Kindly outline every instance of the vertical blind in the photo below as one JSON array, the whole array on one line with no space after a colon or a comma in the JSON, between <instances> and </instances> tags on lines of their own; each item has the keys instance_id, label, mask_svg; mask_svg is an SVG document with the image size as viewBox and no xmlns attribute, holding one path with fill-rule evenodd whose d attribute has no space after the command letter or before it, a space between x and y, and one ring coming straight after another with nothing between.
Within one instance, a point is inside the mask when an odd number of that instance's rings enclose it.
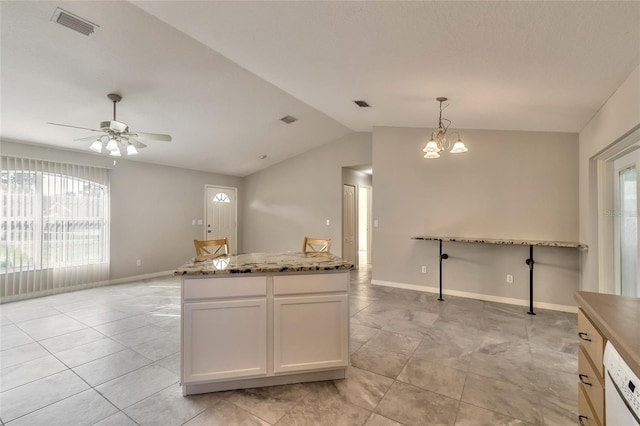
<instances>
[{"instance_id":1,"label":"vertical blind","mask_svg":"<svg viewBox=\"0 0 640 426\"><path fill-rule=\"evenodd\" d=\"M2 156L0 172L2 195L0 209L2 213L0 247L0 297L5 301L25 298L54 293L106 282L109 277L109 177L107 169L39 160Z\"/></svg>"}]
</instances>

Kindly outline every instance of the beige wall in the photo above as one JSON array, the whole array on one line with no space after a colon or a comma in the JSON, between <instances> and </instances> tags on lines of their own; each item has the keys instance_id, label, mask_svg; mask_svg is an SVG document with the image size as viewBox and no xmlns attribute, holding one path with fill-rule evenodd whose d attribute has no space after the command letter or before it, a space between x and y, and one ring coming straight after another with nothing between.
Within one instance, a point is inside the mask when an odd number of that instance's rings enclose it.
<instances>
[{"instance_id":1,"label":"beige wall","mask_svg":"<svg viewBox=\"0 0 640 426\"><path fill-rule=\"evenodd\" d=\"M241 178L233 177L120 159L114 167L113 159L108 157L54 149L40 146L14 143L3 141L1 148L2 154L73 163L110 167L111 197L111 253L110 280L172 270L194 256L193 239L202 239L204 226L192 226L192 219L204 219L204 185L209 184L238 187L241 195L243 190ZM141 259L142 267L136 267L136 259ZM243 218L239 208L239 222Z\"/></svg>"},{"instance_id":2,"label":"beige wall","mask_svg":"<svg viewBox=\"0 0 640 426\"><path fill-rule=\"evenodd\" d=\"M438 243L411 240L414 235L432 235L578 241L578 134L559 133L465 130L461 132L470 151L462 155L443 154L438 160L423 159L421 150L431 132L427 129L378 127L373 131L373 219L379 221L379 227L373 229L373 280L382 283L388 282L430 287L438 286ZM511 247L448 243L444 249L451 257L446 261L443 276L446 289L523 300L528 299L528 267L524 262L528 255L528 247ZM578 288L578 252L574 249L537 248L535 252L536 266L536 300L557 305L574 305L572 294ZM506 284L506 274L514 274L515 284ZM427 266L427 274L421 274L421 265Z\"/></svg>"},{"instance_id":3,"label":"beige wall","mask_svg":"<svg viewBox=\"0 0 640 426\"><path fill-rule=\"evenodd\" d=\"M243 250L247 252L280 252L301 251L303 236L333 239L332 253L341 255L342 211L342 167L371 164L371 133L354 133L352 134L270 167L245 178ZM326 220L330 220L330 225L326 226Z\"/></svg>"},{"instance_id":4,"label":"beige wall","mask_svg":"<svg viewBox=\"0 0 640 426\"><path fill-rule=\"evenodd\" d=\"M598 237L598 216L605 213L598 211L597 198L597 183L596 162L591 160L596 154L613 144L623 136L640 125L640 66L633 71L579 134L579 175L580 239L589 245L589 251L582 254L581 265L581 289L587 291L598 291L600 269L598 255L599 246Z\"/></svg>"}]
</instances>

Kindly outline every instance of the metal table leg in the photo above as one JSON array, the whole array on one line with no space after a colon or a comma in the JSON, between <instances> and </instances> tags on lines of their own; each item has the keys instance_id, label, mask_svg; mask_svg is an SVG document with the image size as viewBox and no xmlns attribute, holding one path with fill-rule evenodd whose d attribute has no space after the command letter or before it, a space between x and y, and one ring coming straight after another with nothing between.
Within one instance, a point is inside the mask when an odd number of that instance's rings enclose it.
<instances>
[{"instance_id":1,"label":"metal table leg","mask_svg":"<svg viewBox=\"0 0 640 426\"><path fill-rule=\"evenodd\" d=\"M448 258L448 254L444 253L443 252L443 243L442 239L439 239L439 296L438 300L443 302L442 292L443 286L442 282L443 268L443 260L449 259Z\"/></svg>"},{"instance_id":2,"label":"metal table leg","mask_svg":"<svg viewBox=\"0 0 640 426\"><path fill-rule=\"evenodd\" d=\"M533 309L533 291L534 275L533 271L534 267L533 248L533 245L529 245L529 257L526 261L526 264L529 265L530 272L529 273L530 283L529 287L530 287L529 291L530 295L529 311L527 313L531 315L536 315Z\"/></svg>"}]
</instances>

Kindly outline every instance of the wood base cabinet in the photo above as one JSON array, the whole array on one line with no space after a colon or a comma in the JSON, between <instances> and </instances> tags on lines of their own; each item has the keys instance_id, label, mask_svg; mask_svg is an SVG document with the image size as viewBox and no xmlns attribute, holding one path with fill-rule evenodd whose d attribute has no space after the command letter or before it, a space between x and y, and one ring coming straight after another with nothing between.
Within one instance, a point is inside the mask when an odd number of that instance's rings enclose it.
<instances>
[{"instance_id":1,"label":"wood base cabinet","mask_svg":"<svg viewBox=\"0 0 640 426\"><path fill-rule=\"evenodd\" d=\"M578 357L578 398L579 424L600 426L605 424L604 381L604 374L603 359L605 340L603 336L583 311L579 308L578 315L578 335L580 342Z\"/></svg>"}]
</instances>

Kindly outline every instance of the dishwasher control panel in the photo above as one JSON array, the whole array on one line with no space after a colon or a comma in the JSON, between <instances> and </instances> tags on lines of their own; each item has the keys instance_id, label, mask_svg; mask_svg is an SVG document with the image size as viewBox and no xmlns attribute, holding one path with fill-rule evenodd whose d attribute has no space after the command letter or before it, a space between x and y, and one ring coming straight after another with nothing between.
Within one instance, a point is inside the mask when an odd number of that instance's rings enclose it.
<instances>
[{"instance_id":1,"label":"dishwasher control panel","mask_svg":"<svg viewBox=\"0 0 640 426\"><path fill-rule=\"evenodd\" d=\"M640 380L638 377L625 362L612 344L608 342L605 349L604 359L603 363L606 370L606 374L610 375L618 390L627 405L635 415L636 418L640 418Z\"/></svg>"}]
</instances>

